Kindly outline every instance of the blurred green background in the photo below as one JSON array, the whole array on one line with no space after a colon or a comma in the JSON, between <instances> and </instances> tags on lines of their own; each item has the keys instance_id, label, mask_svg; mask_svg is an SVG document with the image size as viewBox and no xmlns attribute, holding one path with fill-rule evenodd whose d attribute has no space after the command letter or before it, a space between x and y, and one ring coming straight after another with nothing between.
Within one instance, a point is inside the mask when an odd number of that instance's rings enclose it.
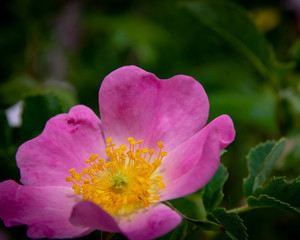
<instances>
[{"instance_id":1,"label":"blurred green background","mask_svg":"<svg viewBox=\"0 0 300 240\"><path fill-rule=\"evenodd\" d=\"M185 1L163 0L81 0L1 0L0 5L0 123L0 180L13 179L19 182L19 171L15 163L15 154L19 145L41 133L46 121L56 114L67 111L76 104L83 104L91 108L99 115L98 104L98 93L101 82L107 74L119 67L133 64L153 73L160 78L168 78L178 74L191 75L204 86L210 101L210 120L221 114L227 113L233 118L237 134L235 142L228 147L228 152L221 158L229 173L229 178L224 189L225 197L221 205L229 209L243 204L242 179L247 176L247 167L246 156L251 147L269 139L278 139L284 136L290 138L282 160L276 166L273 175L285 176L289 179L296 177L300 172L300 44L300 0L259 0L197 1L200 5ZM249 239L291 239L300 234L299 229L300 220L299 216L281 211L267 209L257 212L255 210L241 215L248 229ZM21 101L23 102L22 125L9 125L6 115L7 109ZM26 227L5 228L1 222L0 229L0 239L25 239ZM202 231L194 239L227 239L226 235ZM183 199L182 210L189 213L191 206ZM94 233L83 239L100 239L100 233Z\"/></svg>"}]
</instances>

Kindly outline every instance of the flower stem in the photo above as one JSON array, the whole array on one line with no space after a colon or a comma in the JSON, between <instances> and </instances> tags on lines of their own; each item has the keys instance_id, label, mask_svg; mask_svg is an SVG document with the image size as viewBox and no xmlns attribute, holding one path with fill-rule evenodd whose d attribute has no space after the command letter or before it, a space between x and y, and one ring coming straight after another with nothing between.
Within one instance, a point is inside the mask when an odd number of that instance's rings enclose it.
<instances>
[{"instance_id":1,"label":"flower stem","mask_svg":"<svg viewBox=\"0 0 300 240\"><path fill-rule=\"evenodd\" d=\"M228 210L228 212L234 212L238 214L241 213L248 211L254 208L247 206L249 205L245 205L240 207L239 207Z\"/></svg>"}]
</instances>

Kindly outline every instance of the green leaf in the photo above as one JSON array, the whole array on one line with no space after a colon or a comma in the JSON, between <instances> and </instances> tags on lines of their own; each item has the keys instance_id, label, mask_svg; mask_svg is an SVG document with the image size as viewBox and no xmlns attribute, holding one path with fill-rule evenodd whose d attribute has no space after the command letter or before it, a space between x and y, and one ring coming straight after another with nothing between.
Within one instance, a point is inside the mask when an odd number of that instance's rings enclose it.
<instances>
[{"instance_id":1,"label":"green leaf","mask_svg":"<svg viewBox=\"0 0 300 240\"><path fill-rule=\"evenodd\" d=\"M22 118L23 123L21 129L21 136L23 141L30 139L36 136L42 132L44 128L47 121L52 117L62 112L60 101L55 97L51 94L46 94L44 95L40 95L30 96L24 99L24 107L23 111Z\"/></svg>"},{"instance_id":2,"label":"green leaf","mask_svg":"<svg viewBox=\"0 0 300 240\"><path fill-rule=\"evenodd\" d=\"M205 216L205 209L203 212L201 205L202 201L201 194L199 194L195 193L188 196L172 200L170 200L167 202L168 206L170 206L174 209L179 212L183 215L187 216L188 218L199 219L204 218Z\"/></svg>"},{"instance_id":3,"label":"green leaf","mask_svg":"<svg viewBox=\"0 0 300 240\"><path fill-rule=\"evenodd\" d=\"M11 144L12 140L12 130L8 123L6 116L4 111L0 111L0 149L5 149Z\"/></svg>"},{"instance_id":4,"label":"green leaf","mask_svg":"<svg viewBox=\"0 0 300 240\"><path fill-rule=\"evenodd\" d=\"M203 230L210 231L219 231L221 228L222 227L217 224L211 221L201 221L192 219L188 219L186 220L190 222L191 223L192 223Z\"/></svg>"},{"instance_id":5,"label":"green leaf","mask_svg":"<svg viewBox=\"0 0 300 240\"><path fill-rule=\"evenodd\" d=\"M271 179L270 184L266 187L257 189L254 194L247 199L249 207L272 207L280 209L289 211L295 213L300 213L300 178L294 180L290 182L287 182L284 177L280 177L276 178L275 177Z\"/></svg>"},{"instance_id":6,"label":"green leaf","mask_svg":"<svg viewBox=\"0 0 300 240\"><path fill-rule=\"evenodd\" d=\"M232 212L228 213L224 208L219 208L214 210L213 211L213 212L208 215L208 219L212 221L214 221L221 225L221 230L226 232L225 233L232 239L239 240L247 239L248 236L246 232L246 228L243 223L242 219L239 217L237 213Z\"/></svg>"},{"instance_id":7,"label":"green leaf","mask_svg":"<svg viewBox=\"0 0 300 240\"><path fill-rule=\"evenodd\" d=\"M220 230L220 226L214 222L208 221L203 221L196 219L190 218L192 217L187 216L176 208L177 207L173 205L174 203L174 201L168 201L163 203L167 204L166 205L175 211L185 220L194 225L195 225L203 230L210 231L216 231ZM188 205L189 207L190 209L190 205Z\"/></svg>"},{"instance_id":8,"label":"green leaf","mask_svg":"<svg viewBox=\"0 0 300 240\"><path fill-rule=\"evenodd\" d=\"M15 158L16 146L13 145L13 131L11 127L9 125L4 111L0 111L0 167L1 171L0 178L0 182L5 180L9 178L15 180L19 179L19 173L15 171L17 170L16 162L12 160Z\"/></svg>"},{"instance_id":9,"label":"green leaf","mask_svg":"<svg viewBox=\"0 0 300 240\"><path fill-rule=\"evenodd\" d=\"M269 56L265 42L265 40L256 27L249 14L244 9L233 3L225 1L202 0L195 2L185 2L183 3L191 12L195 14L199 21L206 26L219 35L247 58L264 77L268 73Z\"/></svg>"},{"instance_id":10,"label":"green leaf","mask_svg":"<svg viewBox=\"0 0 300 240\"><path fill-rule=\"evenodd\" d=\"M248 158L248 162L249 176L244 181L244 189L246 196L250 195L259 187L263 185L269 176L276 162L279 158L285 146L286 139L282 139L278 142L272 141L260 144L256 147L250 151L247 157Z\"/></svg>"},{"instance_id":11,"label":"green leaf","mask_svg":"<svg viewBox=\"0 0 300 240\"><path fill-rule=\"evenodd\" d=\"M218 206L222 200L224 195L222 191L222 188L224 184L228 178L228 174L227 170L223 164L220 164L220 165L217 171L214 176L210 181L205 187L204 189L203 196L202 195L204 205L207 212L210 212Z\"/></svg>"}]
</instances>

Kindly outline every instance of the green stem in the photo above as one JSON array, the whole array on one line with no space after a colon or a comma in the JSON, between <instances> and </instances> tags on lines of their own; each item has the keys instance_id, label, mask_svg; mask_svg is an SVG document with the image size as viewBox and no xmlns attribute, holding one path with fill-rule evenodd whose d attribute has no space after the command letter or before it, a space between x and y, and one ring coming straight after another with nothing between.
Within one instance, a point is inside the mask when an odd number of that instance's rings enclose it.
<instances>
[{"instance_id":1,"label":"green stem","mask_svg":"<svg viewBox=\"0 0 300 240\"><path fill-rule=\"evenodd\" d=\"M238 214L238 213L242 213L250 210L254 208L247 206L249 205L245 205L243 206L229 210L227 211L230 212L234 212Z\"/></svg>"}]
</instances>

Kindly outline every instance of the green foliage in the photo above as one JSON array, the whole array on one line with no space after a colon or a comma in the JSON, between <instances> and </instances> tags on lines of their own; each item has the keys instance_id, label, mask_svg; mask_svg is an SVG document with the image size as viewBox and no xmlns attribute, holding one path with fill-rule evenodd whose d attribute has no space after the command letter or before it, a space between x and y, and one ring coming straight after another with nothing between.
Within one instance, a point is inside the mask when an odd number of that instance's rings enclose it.
<instances>
[{"instance_id":1,"label":"green foliage","mask_svg":"<svg viewBox=\"0 0 300 240\"><path fill-rule=\"evenodd\" d=\"M4 149L8 147L11 143L12 139L12 129L9 127L8 122L6 117L5 112L0 112L0 149Z\"/></svg>"},{"instance_id":2,"label":"green foliage","mask_svg":"<svg viewBox=\"0 0 300 240\"><path fill-rule=\"evenodd\" d=\"M295 179L290 182L287 182L284 177L277 177L279 178L273 177L270 182L269 185L264 188L258 188L252 195L248 197L247 201L250 207L258 208L259 207L271 207L290 211L294 213L300 213L300 178Z\"/></svg>"},{"instance_id":3,"label":"green foliage","mask_svg":"<svg viewBox=\"0 0 300 240\"><path fill-rule=\"evenodd\" d=\"M214 176L206 186L205 186L202 197L204 206L207 212L210 212L218 206L222 200L224 195L222 191L222 188L224 184L228 178L228 174L227 170L223 164L220 164L220 165L217 171Z\"/></svg>"},{"instance_id":4,"label":"green foliage","mask_svg":"<svg viewBox=\"0 0 300 240\"><path fill-rule=\"evenodd\" d=\"M220 224L221 228L221 230L226 232L225 233L232 239L237 240L242 240L247 239L248 236L246 232L246 228L243 223L242 219L239 217L237 213L232 212L228 212L223 208L219 208L212 211L212 213L208 215L208 219L212 221L214 221Z\"/></svg>"},{"instance_id":5,"label":"green foliage","mask_svg":"<svg viewBox=\"0 0 300 240\"><path fill-rule=\"evenodd\" d=\"M262 75L266 76L268 70L269 58L265 41L261 34L258 31L248 13L237 5L230 1L202 0L195 2L185 2L184 5L193 13L194 13L200 22L208 27L221 36L225 40L246 57L256 68Z\"/></svg>"},{"instance_id":6,"label":"green foliage","mask_svg":"<svg viewBox=\"0 0 300 240\"><path fill-rule=\"evenodd\" d=\"M244 180L244 191L247 196L253 193L256 189L264 184L273 168L276 162L279 158L285 146L286 139L282 139L277 143L273 141L258 145L258 146L251 150L248 156L248 162L249 174L248 178Z\"/></svg>"}]
</instances>

